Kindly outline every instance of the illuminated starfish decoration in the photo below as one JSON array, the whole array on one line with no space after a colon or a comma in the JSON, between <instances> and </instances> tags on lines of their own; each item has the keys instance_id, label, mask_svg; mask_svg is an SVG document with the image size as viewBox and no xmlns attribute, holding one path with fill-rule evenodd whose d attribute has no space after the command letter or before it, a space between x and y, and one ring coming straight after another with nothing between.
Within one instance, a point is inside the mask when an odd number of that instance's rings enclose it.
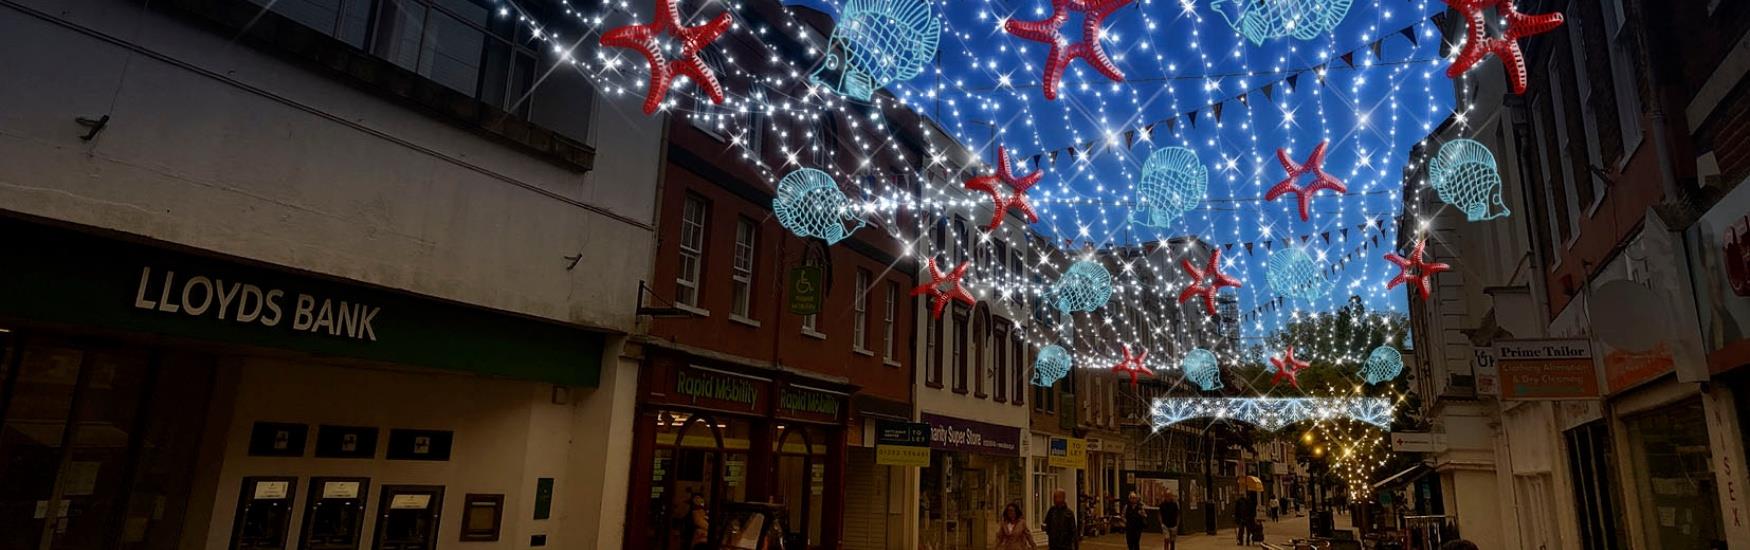
<instances>
[{"instance_id":1,"label":"illuminated starfish decoration","mask_svg":"<svg viewBox=\"0 0 1750 550\"><path fill-rule=\"evenodd\" d=\"M1132 355L1128 345L1122 346L1123 359L1111 369L1119 373L1128 374L1134 388L1138 383L1139 375L1153 375L1152 371L1146 368L1143 363L1147 354L1147 350L1142 350L1136 355Z\"/></svg>"},{"instance_id":2,"label":"illuminated starfish decoration","mask_svg":"<svg viewBox=\"0 0 1750 550\"><path fill-rule=\"evenodd\" d=\"M686 76L700 86L717 105L724 101L722 87L711 70L699 56L699 52L729 28L731 20L727 12L720 14L709 22L695 27L686 27L679 16L676 0L655 0L656 11L652 23L615 28L603 34L600 39L600 45L635 50L645 57L650 67L650 81L643 107L644 114L652 114L660 105L674 79L679 76ZM680 52L674 60L665 59L662 54L662 45L656 37L666 33L679 43Z\"/></svg>"},{"instance_id":3,"label":"illuminated starfish decoration","mask_svg":"<svg viewBox=\"0 0 1750 550\"><path fill-rule=\"evenodd\" d=\"M1463 15L1468 27L1465 41L1460 52L1446 72L1449 78L1455 78L1468 71L1487 56L1493 54L1507 64L1514 93L1522 95L1526 91L1528 80L1525 58L1517 40L1548 32L1563 24L1565 19L1561 13L1529 15L1519 13L1511 0L1443 0ZM1483 11L1491 6L1496 7L1498 15L1505 22L1501 37L1487 36L1487 20Z\"/></svg>"},{"instance_id":4,"label":"illuminated starfish decoration","mask_svg":"<svg viewBox=\"0 0 1750 550\"><path fill-rule=\"evenodd\" d=\"M1076 58L1084 59L1097 70L1112 80L1122 82L1125 77L1102 48L1099 41L1104 19L1133 0L1051 0L1053 13L1049 18L1039 21L1006 20L1004 27L1007 32L1023 39L1049 44L1050 51L1045 64L1043 78L1044 97L1055 101L1064 70ZM1061 31L1070 10L1081 11L1084 15L1080 43L1070 44Z\"/></svg>"},{"instance_id":5,"label":"illuminated starfish decoration","mask_svg":"<svg viewBox=\"0 0 1750 550\"><path fill-rule=\"evenodd\" d=\"M1268 358L1276 371L1272 377L1272 384L1279 386L1282 379L1286 379L1298 390L1298 372L1310 366L1308 362L1296 359L1294 355L1294 346L1288 346L1283 356Z\"/></svg>"},{"instance_id":6,"label":"illuminated starfish decoration","mask_svg":"<svg viewBox=\"0 0 1750 550\"><path fill-rule=\"evenodd\" d=\"M985 192L991 196L995 209L986 231L993 231L999 227L1004 215L1011 207L1018 208L1030 224L1039 221L1036 213L1026 201L1026 191L1036 184L1042 176L1042 171L1036 170L1024 176L1018 177L1014 174L1010 159L1005 148L998 146L998 164L996 174L979 176L964 182L965 188ZM999 181L1013 189L1013 193L1005 198L996 187Z\"/></svg>"},{"instance_id":7,"label":"illuminated starfish decoration","mask_svg":"<svg viewBox=\"0 0 1750 550\"><path fill-rule=\"evenodd\" d=\"M1419 289L1421 299L1427 300L1431 291L1431 277L1437 273L1450 270L1451 266L1444 263L1425 262L1423 259L1426 243L1425 239L1417 242L1411 253L1410 257L1406 258L1395 253L1388 253L1383 257L1399 267L1400 273L1388 283L1388 290L1400 284L1409 283Z\"/></svg>"},{"instance_id":8,"label":"illuminated starfish decoration","mask_svg":"<svg viewBox=\"0 0 1750 550\"><path fill-rule=\"evenodd\" d=\"M1313 150L1304 164L1297 164L1289 158L1286 150L1278 148L1277 157L1287 174L1286 178L1274 186L1266 193L1265 200L1272 201L1284 194L1293 193L1297 198L1300 217L1304 221L1310 220L1309 203L1313 195L1322 190L1331 190L1341 193L1347 193L1347 186L1322 169L1325 158L1328 141L1323 141ZM1297 181L1301 175L1312 174L1314 180L1312 184L1304 187L1298 186Z\"/></svg>"},{"instance_id":9,"label":"illuminated starfish decoration","mask_svg":"<svg viewBox=\"0 0 1750 550\"><path fill-rule=\"evenodd\" d=\"M1208 314L1212 316L1218 315L1215 304L1215 295L1222 287L1233 287L1238 288L1243 286L1237 279L1221 272L1219 264L1221 251L1218 247L1212 251L1205 268L1199 269L1188 259L1181 260L1181 268L1195 281L1181 292L1177 300L1181 304L1196 296L1201 296Z\"/></svg>"},{"instance_id":10,"label":"illuminated starfish decoration","mask_svg":"<svg viewBox=\"0 0 1750 550\"><path fill-rule=\"evenodd\" d=\"M976 304L976 300L962 285L962 279L971 262L964 262L945 274L938 268L935 259L931 258L928 264L931 281L916 287L911 292L912 297L928 293L933 299L932 314L933 318L939 319L942 312L950 301L958 300L970 306Z\"/></svg>"}]
</instances>

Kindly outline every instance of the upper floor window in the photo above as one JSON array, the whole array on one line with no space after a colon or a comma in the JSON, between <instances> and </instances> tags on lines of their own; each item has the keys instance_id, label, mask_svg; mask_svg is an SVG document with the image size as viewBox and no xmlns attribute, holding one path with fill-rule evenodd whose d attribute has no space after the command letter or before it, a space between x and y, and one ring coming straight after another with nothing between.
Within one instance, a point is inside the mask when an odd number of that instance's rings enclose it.
<instances>
[{"instance_id":1,"label":"upper floor window","mask_svg":"<svg viewBox=\"0 0 1750 550\"><path fill-rule=\"evenodd\" d=\"M953 315L953 322L950 332L949 351L953 358L952 364L953 372L953 391L960 393L966 393L968 389L969 368L970 334L969 312L963 309L957 308Z\"/></svg>"},{"instance_id":2,"label":"upper floor window","mask_svg":"<svg viewBox=\"0 0 1750 550\"><path fill-rule=\"evenodd\" d=\"M890 281L886 285L886 297L883 324L884 329L883 359L888 362L896 362L897 348L897 337L896 324L900 289L898 284Z\"/></svg>"},{"instance_id":3,"label":"upper floor window","mask_svg":"<svg viewBox=\"0 0 1750 550\"><path fill-rule=\"evenodd\" d=\"M732 295L731 314L745 319L751 317L751 294L757 231L757 224L746 217L738 219L734 260L731 276L732 280Z\"/></svg>"},{"instance_id":4,"label":"upper floor window","mask_svg":"<svg viewBox=\"0 0 1750 550\"><path fill-rule=\"evenodd\" d=\"M591 87L566 54L543 55L536 47L544 44L527 25L519 24L517 14L486 0L249 0L268 10L481 102L580 141L588 137Z\"/></svg>"},{"instance_id":5,"label":"upper floor window","mask_svg":"<svg viewBox=\"0 0 1750 550\"><path fill-rule=\"evenodd\" d=\"M993 357L994 383L993 400L997 402L1006 402L1010 369L1009 362L1009 332L1007 323L998 323L994 328Z\"/></svg>"},{"instance_id":6,"label":"upper floor window","mask_svg":"<svg viewBox=\"0 0 1750 550\"><path fill-rule=\"evenodd\" d=\"M925 323L926 327L926 351L925 358L927 366L925 369L926 385L938 388L943 386L943 372L941 342L941 335L942 325L937 319L926 317Z\"/></svg>"},{"instance_id":7,"label":"upper floor window","mask_svg":"<svg viewBox=\"0 0 1750 550\"><path fill-rule=\"evenodd\" d=\"M685 198L682 216L680 241L679 245L680 255L677 271L675 298L676 302L687 306L698 306L699 286L704 249L704 233L706 225L708 205L702 198L690 195Z\"/></svg>"},{"instance_id":8,"label":"upper floor window","mask_svg":"<svg viewBox=\"0 0 1750 550\"><path fill-rule=\"evenodd\" d=\"M868 351L867 334L868 296L870 292L870 272L860 269L856 272L854 301L853 324L853 350L864 352Z\"/></svg>"},{"instance_id":9,"label":"upper floor window","mask_svg":"<svg viewBox=\"0 0 1750 550\"><path fill-rule=\"evenodd\" d=\"M1023 335L1024 328L1017 326L1011 334L1010 345L1012 352L1010 356L1013 374L1013 401L1015 405L1024 405L1025 399L1025 390L1029 383L1027 375L1026 344Z\"/></svg>"}]
</instances>

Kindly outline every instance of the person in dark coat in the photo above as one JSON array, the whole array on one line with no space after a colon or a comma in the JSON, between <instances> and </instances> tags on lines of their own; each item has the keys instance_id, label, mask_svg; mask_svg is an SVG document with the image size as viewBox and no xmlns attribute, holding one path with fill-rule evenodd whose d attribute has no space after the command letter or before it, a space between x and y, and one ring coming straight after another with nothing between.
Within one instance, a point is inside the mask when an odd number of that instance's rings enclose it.
<instances>
[{"instance_id":1,"label":"person in dark coat","mask_svg":"<svg viewBox=\"0 0 1750 550\"><path fill-rule=\"evenodd\" d=\"M1164 542L1164 550L1176 550L1176 538L1180 525L1180 508L1175 495L1169 491L1158 505L1158 512L1163 532Z\"/></svg>"},{"instance_id":2,"label":"person in dark coat","mask_svg":"<svg viewBox=\"0 0 1750 550\"><path fill-rule=\"evenodd\" d=\"M1072 550L1078 546L1079 533L1076 518L1073 511L1066 503L1066 495L1063 490L1059 489L1053 492L1053 505L1045 515L1043 529L1047 533L1049 550Z\"/></svg>"},{"instance_id":3,"label":"person in dark coat","mask_svg":"<svg viewBox=\"0 0 1750 550\"><path fill-rule=\"evenodd\" d=\"M1148 515L1137 492L1130 492L1123 510L1124 526L1128 550L1140 550L1140 544L1143 532L1146 528Z\"/></svg>"},{"instance_id":4,"label":"person in dark coat","mask_svg":"<svg viewBox=\"0 0 1750 550\"><path fill-rule=\"evenodd\" d=\"M1234 506L1233 516L1235 521L1236 531L1236 542L1240 545L1248 545L1252 542L1251 537L1251 525L1256 519L1256 505L1248 495L1238 498Z\"/></svg>"}]
</instances>

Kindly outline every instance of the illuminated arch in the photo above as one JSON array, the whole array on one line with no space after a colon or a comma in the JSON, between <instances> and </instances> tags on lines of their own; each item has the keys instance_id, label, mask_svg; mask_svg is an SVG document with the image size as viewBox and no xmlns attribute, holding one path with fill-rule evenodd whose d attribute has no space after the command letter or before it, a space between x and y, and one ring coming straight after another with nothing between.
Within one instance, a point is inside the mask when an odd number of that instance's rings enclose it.
<instances>
[{"instance_id":1,"label":"illuminated arch","mask_svg":"<svg viewBox=\"0 0 1750 550\"><path fill-rule=\"evenodd\" d=\"M1183 398L1156 398L1151 405L1151 424L1158 429L1193 418L1213 418L1246 422L1271 431L1305 420L1326 420L1338 417L1344 417L1388 429L1394 410L1392 399L1382 397L1300 398L1256 397L1212 398L1187 397Z\"/></svg>"}]
</instances>

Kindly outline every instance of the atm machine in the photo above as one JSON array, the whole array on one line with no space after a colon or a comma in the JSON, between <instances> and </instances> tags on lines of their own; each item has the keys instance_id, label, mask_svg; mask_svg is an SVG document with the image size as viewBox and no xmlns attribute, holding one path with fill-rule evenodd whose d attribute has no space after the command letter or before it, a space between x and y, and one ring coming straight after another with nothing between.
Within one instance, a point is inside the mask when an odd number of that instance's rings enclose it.
<instances>
[{"instance_id":1,"label":"atm machine","mask_svg":"<svg viewBox=\"0 0 1750 550\"><path fill-rule=\"evenodd\" d=\"M233 550L283 550L286 543L297 481L296 477L244 477L240 488L229 548Z\"/></svg>"},{"instance_id":2,"label":"atm machine","mask_svg":"<svg viewBox=\"0 0 1750 550\"><path fill-rule=\"evenodd\" d=\"M444 487L432 485L384 485L378 503L378 513L373 535L372 550L434 550L437 546L437 538L443 500Z\"/></svg>"},{"instance_id":3,"label":"atm machine","mask_svg":"<svg viewBox=\"0 0 1750 550\"><path fill-rule=\"evenodd\" d=\"M361 477L316 477L311 479L306 499L298 545L299 550L357 550L359 543L369 490L369 479Z\"/></svg>"}]
</instances>

